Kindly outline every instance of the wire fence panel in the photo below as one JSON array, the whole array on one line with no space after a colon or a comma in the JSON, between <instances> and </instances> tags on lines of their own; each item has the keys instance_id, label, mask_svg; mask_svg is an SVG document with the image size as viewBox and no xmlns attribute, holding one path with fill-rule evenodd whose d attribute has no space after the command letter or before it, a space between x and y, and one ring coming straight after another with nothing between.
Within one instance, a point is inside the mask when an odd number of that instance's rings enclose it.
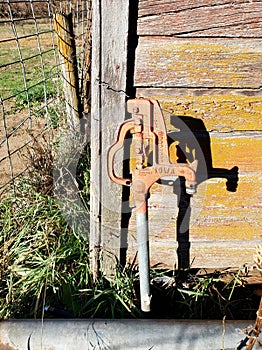
<instances>
[{"instance_id":1,"label":"wire fence panel","mask_svg":"<svg viewBox=\"0 0 262 350\"><path fill-rule=\"evenodd\" d=\"M90 26L90 1L62 1L40 0L13 1L8 0L0 2L0 130L0 191L13 183L18 176L24 173L27 168L25 153L28 146L33 144L34 140L44 133L51 135L60 123L65 113L65 108L61 77L53 18L54 14L59 12L72 13L73 18L80 86L80 97L83 104L88 104L87 100L85 82L88 71L86 63L89 59L86 53L86 48Z\"/></svg>"}]
</instances>

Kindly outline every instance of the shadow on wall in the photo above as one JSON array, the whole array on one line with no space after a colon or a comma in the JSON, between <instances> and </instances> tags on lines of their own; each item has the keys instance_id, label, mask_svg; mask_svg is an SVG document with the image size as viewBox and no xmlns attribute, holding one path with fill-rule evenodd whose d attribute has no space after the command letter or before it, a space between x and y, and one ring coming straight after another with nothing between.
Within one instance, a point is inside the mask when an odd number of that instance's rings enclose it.
<instances>
[{"instance_id":1,"label":"shadow on wall","mask_svg":"<svg viewBox=\"0 0 262 350\"><path fill-rule=\"evenodd\" d=\"M234 193L237 189L238 181L238 167L234 166L232 169L218 168L214 168L212 162L211 145L210 136L202 120L188 116L178 116L170 115L170 124L174 127L174 131L168 132L168 139L170 160L175 163L191 163L195 160L198 159L197 178L197 183L199 184L211 178L222 178L226 179L226 190ZM190 228L191 208L190 204L192 196L186 193L185 177L177 177L171 181L163 178L157 182L164 185L173 186L173 192L177 197L177 201L178 213L176 221L176 227L178 247L177 252L178 268L188 268L190 265ZM124 186L122 194L122 223L120 257L120 264L125 267L126 261L126 255L128 247L128 232L129 222L131 215L131 210L129 201L130 191L129 187ZM126 140L124 153L123 176L127 178L130 177L130 150L133 136L129 135ZM148 165L153 164L152 153L148 157Z\"/></svg>"},{"instance_id":2,"label":"shadow on wall","mask_svg":"<svg viewBox=\"0 0 262 350\"><path fill-rule=\"evenodd\" d=\"M198 160L197 179L198 185L208 179L215 178L223 178L227 180L226 185L227 191L236 192L238 183L238 167L234 166L232 169L218 168L214 168L212 162L212 158L210 136L202 120L188 116L183 117L171 115L170 120L171 124L176 130L168 133L170 156L173 161L176 158L177 163L193 162L196 158ZM189 238L190 234L189 229L191 212L190 203L191 195L186 193L185 180L183 177L179 177L173 184L173 191L177 196L178 213L176 225L178 247L177 251L178 263L178 268L188 268L190 265L190 242Z\"/></svg>"}]
</instances>

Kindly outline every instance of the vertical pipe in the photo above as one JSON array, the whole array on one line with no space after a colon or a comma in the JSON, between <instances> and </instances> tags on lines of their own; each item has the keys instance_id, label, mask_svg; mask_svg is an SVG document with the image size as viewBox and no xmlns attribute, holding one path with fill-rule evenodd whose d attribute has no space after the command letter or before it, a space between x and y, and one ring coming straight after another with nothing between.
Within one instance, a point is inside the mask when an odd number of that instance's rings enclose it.
<instances>
[{"instance_id":1,"label":"vertical pipe","mask_svg":"<svg viewBox=\"0 0 262 350\"><path fill-rule=\"evenodd\" d=\"M150 312L150 302L151 298L150 291L150 284L149 251L149 239L148 230L147 207L147 201L137 203L136 210L136 223L137 233L138 255L140 287L141 310L145 312Z\"/></svg>"}]
</instances>

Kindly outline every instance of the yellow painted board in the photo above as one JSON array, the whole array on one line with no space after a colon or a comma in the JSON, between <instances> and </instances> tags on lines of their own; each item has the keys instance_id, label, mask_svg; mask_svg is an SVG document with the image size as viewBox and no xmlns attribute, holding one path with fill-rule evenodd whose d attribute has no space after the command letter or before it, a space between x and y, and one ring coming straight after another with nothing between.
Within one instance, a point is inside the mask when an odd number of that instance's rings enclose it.
<instances>
[{"instance_id":1,"label":"yellow painted board","mask_svg":"<svg viewBox=\"0 0 262 350\"><path fill-rule=\"evenodd\" d=\"M218 179L210 179L200 185L197 192L191 199L191 210L189 232L189 239L191 243L191 258L194 262L194 267L217 267L240 266L246 263L252 264L255 247L262 242L262 217L261 213L262 205L262 177L260 173L247 173L240 176L237 191L233 193L226 190L225 181ZM171 186L155 185L149 201L149 220L150 254L152 264L161 263L165 264L170 268L174 267L176 260L176 251L177 245L176 238L177 196L173 194ZM135 227L135 213L132 214L129 230L129 243L128 256L133 258L137 249Z\"/></svg>"},{"instance_id":2,"label":"yellow painted board","mask_svg":"<svg viewBox=\"0 0 262 350\"><path fill-rule=\"evenodd\" d=\"M209 171L219 173L222 177L226 172L234 167L238 168L239 172L254 172L262 170L262 132L240 132L236 133L216 133L204 134L205 136L201 139L191 135L188 137L187 133L179 134L181 133L174 133L170 134L171 143L169 150L170 159L173 163L177 163L178 156L181 152L185 156L183 162L193 162L196 158L198 161L198 172L201 179ZM135 156L132 147L130 165L133 169L135 165Z\"/></svg>"},{"instance_id":3,"label":"yellow painted board","mask_svg":"<svg viewBox=\"0 0 262 350\"><path fill-rule=\"evenodd\" d=\"M256 240L262 240L262 176L260 173L254 174L240 175L236 192L230 192L226 190L225 181L218 179L214 179L208 180L200 185L198 192L191 200L192 213L191 226L190 228L191 238L196 241L207 240L226 240L230 241L237 240L243 241Z\"/></svg>"},{"instance_id":4,"label":"yellow painted board","mask_svg":"<svg viewBox=\"0 0 262 350\"><path fill-rule=\"evenodd\" d=\"M260 39L251 39L247 40L239 38L200 38L183 39L171 37L146 36L140 37L136 54L134 82L136 87L207 87L240 88L261 88L262 43Z\"/></svg>"},{"instance_id":5,"label":"yellow painted board","mask_svg":"<svg viewBox=\"0 0 262 350\"><path fill-rule=\"evenodd\" d=\"M228 131L247 130L262 130L262 91L249 89L248 90L222 89L153 89L141 88L137 90L137 97L148 97L156 99L159 101L166 119L168 129L173 128L170 124L170 114L181 116L190 116L202 120L206 130Z\"/></svg>"},{"instance_id":6,"label":"yellow painted board","mask_svg":"<svg viewBox=\"0 0 262 350\"><path fill-rule=\"evenodd\" d=\"M236 192L229 192L226 187L225 180L217 179L210 179L198 186L197 192L191 199L190 203L191 209L189 225L191 241L214 241L212 240L228 241L239 240L237 241L262 240L262 175L259 173L250 173L239 176L238 186ZM149 203L149 215L150 234L153 239L160 240L164 240L176 237L176 220L178 212L177 203L177 195L173 194L172 186L160 185L156 185L151 192ZM135 213L133 213L129 229L131 235L135 233Z\"/></svg>"},{"instance_id":7,"label":"yellow painted board","mask_svg":"<svg viewBox=\"0 0 262 350\"><path fill-rule=\"evenodd\" d=\"M262 169L262 132L250 132L228 133L214 133L206 134L205 132L203 139L195 137L185 132L184 134L176 133L170 134L172 138L172 143L169 149L171 161L177 163L178 155L177 147L179 147L185 155L188 161L191 162L196 159L198 160L198 169L199 173L205 174L210 168L213 172L217 170L221 175L221 172L232 169L234 167L238 167L240 172L250 171L248 172L261 171Z\"/></svg>"},{"instance_id":8,"label":"yellow painted board","mask_svg":"<svg viewBox=\"0 0 262 350\"><path fill-rule=\"evenodd\" d=\"M234 166L238 166L240 171L247 171L251 172L258 171L262 172L262 133L254 133L242 132L237 134L231 135L230 133L220 134L215 133L211 135L211 150L213 163L213 167L224 168L230 168Z\"/></svg>"}]
</instances>

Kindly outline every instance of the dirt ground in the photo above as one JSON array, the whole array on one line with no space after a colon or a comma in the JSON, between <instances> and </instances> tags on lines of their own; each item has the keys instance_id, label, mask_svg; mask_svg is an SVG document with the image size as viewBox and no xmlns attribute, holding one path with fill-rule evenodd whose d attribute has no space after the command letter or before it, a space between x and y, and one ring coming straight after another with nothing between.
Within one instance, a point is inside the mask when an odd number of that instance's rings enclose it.
<instances>
[{"instance_id":1,"label":"dirt ground","mask_svg":"<svg viewBox=\"0 0 262 350\"><path fill-rule=\"evenodd\" d=\"M26 111L22 111L13 115L6 115L0 126L0 140L1 144L0 149L0 188L1 188L26 169L27 165L27 158L26 160L27 149L33 142L31 135L37 135L43 131L45 127L45 118L28 118Z\"/></svg>"}]
</instances>

